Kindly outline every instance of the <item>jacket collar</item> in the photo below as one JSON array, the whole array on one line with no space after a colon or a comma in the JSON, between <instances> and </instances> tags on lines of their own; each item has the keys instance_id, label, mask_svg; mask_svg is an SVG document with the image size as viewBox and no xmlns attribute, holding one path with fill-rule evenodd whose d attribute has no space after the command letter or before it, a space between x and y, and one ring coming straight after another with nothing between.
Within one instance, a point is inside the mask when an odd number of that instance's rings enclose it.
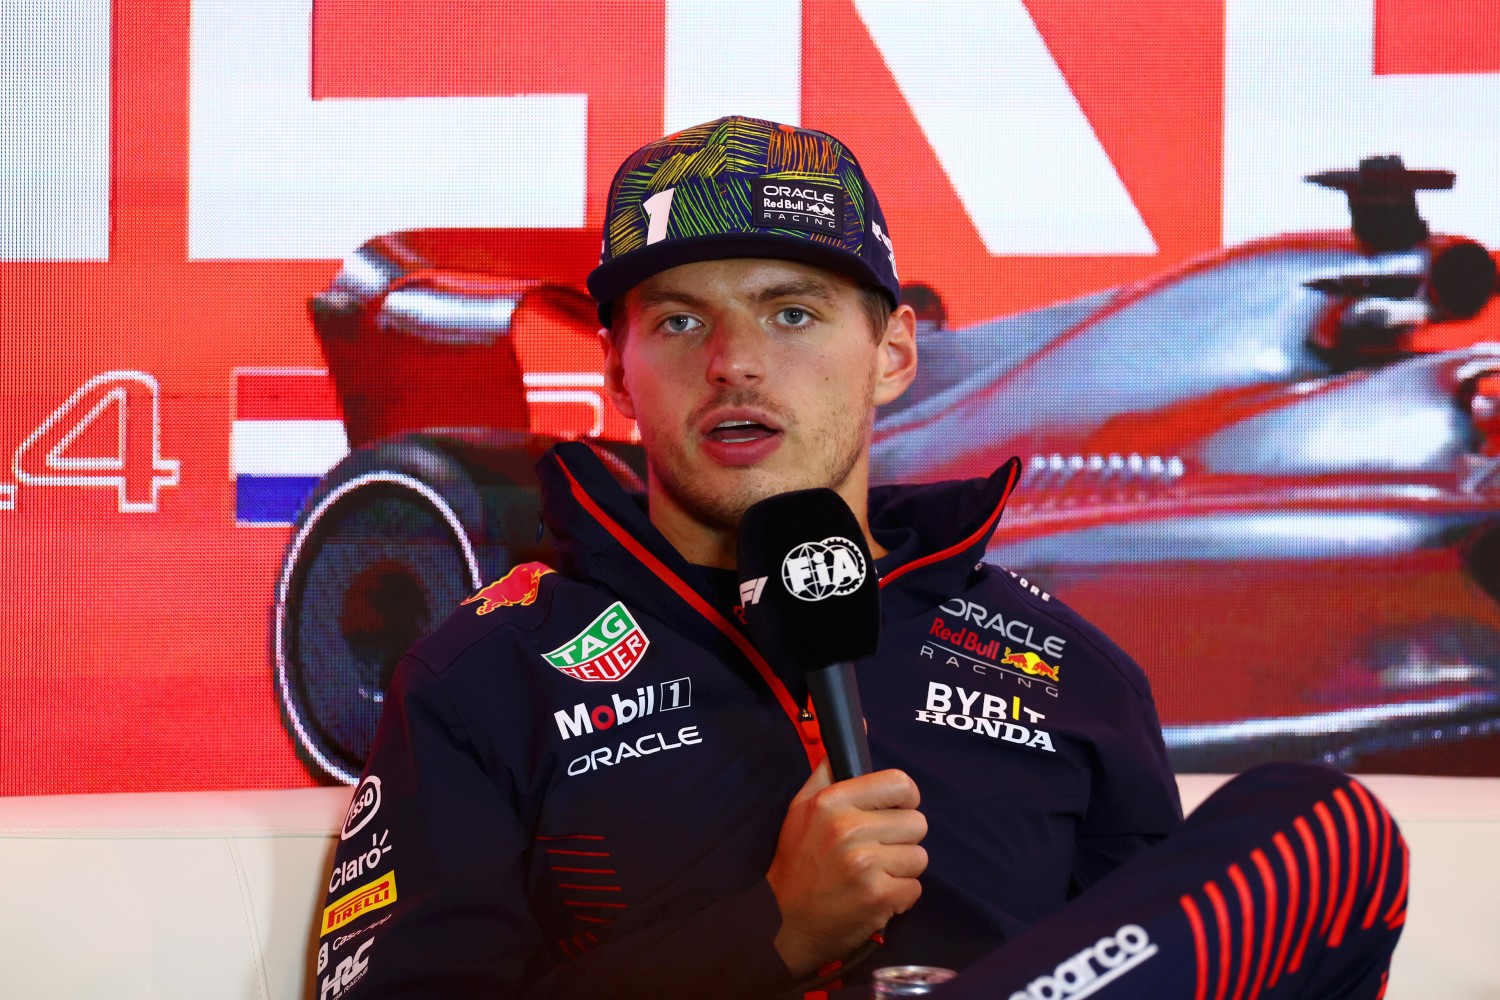
<instances>
[{"instance_id":1,"label":"jacket collar","mask_svg":"<svg viewBox=\"0 0 1500 1000\"><path fill-rule=\"evenodd\" d=\"M999 523L1004 506L1019 477L1020 461L1013 457L985 478L909 485L885 485L871 489L869 503L871 533L889 553L876 563L880 571L884 615L888 623L926 612L967 588Z\"/></svg>"},{"instance_id":2,"label":"jacket collar","mask_svg":"<svg viewBox=\"0 0 1500 1000\"><path fill-rule=\"evenodd\" d=\"M650 522L641 497L627 493L586 444L566 441L549 450L537 467L542 486L544 523L556 540L561 567L572 575L596 581L702 641L722 641L721 630L705 619L700 606L717 604L716 592L695 566L687 562ZM887 622L925 612L966 588L996 527L1003 507L1019 475L1019 460L1012 458L987 478L914 485L886 485L871 489L869 512L872 535L890 552L876 563L882 575L882 601Z\"/></svg>"}]
</instances>

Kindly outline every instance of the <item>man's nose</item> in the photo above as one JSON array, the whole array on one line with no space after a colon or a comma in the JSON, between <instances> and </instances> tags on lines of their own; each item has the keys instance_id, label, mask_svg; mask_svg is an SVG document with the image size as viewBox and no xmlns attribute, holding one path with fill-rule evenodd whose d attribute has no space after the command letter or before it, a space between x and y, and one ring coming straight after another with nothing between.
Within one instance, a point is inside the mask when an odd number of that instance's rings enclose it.
<instances>
[{"instance_id":1,"label":"man's nose","mask_svg":"<svg viewBox=\"0 0 1500 1000\"><path fill-rule=\"evenodd\" d=\"M751 318L730 316L720 322L708 340L709 355L706 374L712 384L722 386L756 384L765 377L766 345L765 335Z\"/></svg>"}]
</instances>

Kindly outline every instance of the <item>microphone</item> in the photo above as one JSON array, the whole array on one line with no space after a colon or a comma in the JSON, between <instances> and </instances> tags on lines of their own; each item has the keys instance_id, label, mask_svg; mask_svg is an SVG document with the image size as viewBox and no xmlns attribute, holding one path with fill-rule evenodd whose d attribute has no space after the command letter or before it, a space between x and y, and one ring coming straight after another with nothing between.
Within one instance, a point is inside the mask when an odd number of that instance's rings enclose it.
<instances>
[{"instance_id":1,"label":"microphone","mask_svg":"<svg viewBox=\"0 0 1500 1000\"><path fill-rule=\"evenodd\" d=\"M843 499L831 489L819 488L785 493L759 501L746 510L739 527L738 564L744 619L755 645L771 660L805 673L834 780L844 780L872 770L853 662L874 653L878 645L881 617L877 575L859 523Z\"/></svg>"}]
</instances>

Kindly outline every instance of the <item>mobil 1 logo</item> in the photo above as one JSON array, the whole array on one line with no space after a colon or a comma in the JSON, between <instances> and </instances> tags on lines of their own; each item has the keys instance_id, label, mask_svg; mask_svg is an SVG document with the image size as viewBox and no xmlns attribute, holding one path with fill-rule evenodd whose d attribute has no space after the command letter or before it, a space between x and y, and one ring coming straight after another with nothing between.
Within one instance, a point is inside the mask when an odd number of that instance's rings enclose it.
<instances>
[{"instance_id":1,"label":"mobil 1 logo","mask_svg":"<svg viewBox=\"0 0 1500 1000\"><path fill-rule=\"evenodd\" d=\"M591 706L586 702L578 702L569 709L554 711L554 720L562 739L567 740L578 736L611 729L655 714L691 706L691 678L684 677L654 685L638 686L632 695L613 694L610 699Z\"/></svg>"}]
</instances>

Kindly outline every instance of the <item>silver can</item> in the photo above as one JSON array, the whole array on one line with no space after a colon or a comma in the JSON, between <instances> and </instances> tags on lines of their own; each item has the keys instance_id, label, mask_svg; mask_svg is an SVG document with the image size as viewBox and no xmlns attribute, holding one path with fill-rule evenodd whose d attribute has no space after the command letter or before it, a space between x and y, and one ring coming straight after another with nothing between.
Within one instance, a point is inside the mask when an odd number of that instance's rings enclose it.
<instances>
[{"instance_id":1,"label":"silver can","mask_svg":"<svg viewBox=\"0 0 1500 1000\"><path fill-rule=\"evenodd\" d=\"M873 997L878 998L896 998L925 996L931 993L935 987L956 977L957 973L951 969L927 966L905 965L879 968L873 974Z\"/></svg>"}]
</instances>

